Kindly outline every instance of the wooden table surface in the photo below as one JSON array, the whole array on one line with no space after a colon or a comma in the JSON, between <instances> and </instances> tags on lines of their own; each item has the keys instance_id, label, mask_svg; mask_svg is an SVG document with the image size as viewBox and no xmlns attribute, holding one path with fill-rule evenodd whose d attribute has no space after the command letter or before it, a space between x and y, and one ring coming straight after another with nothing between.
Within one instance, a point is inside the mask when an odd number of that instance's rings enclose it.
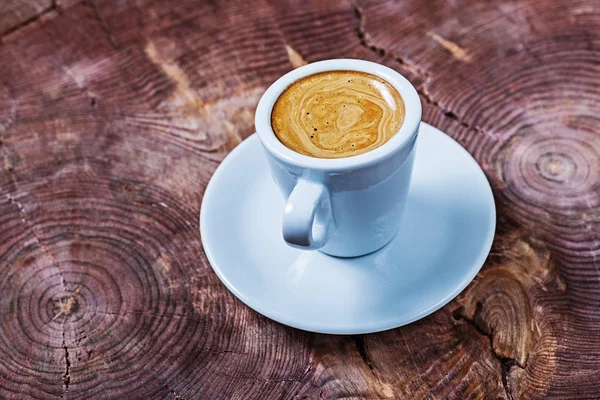
<instances>
[{"instance_id":1,"label":"wooden table surface","mask_svg":"<svg viewBox=\"0 0 600 400\"><path fill-rule=\"evenodd\" d=\"M47 0L3 0L0 13L0 398L24 399L134 399L276 399L395 398L484 399L600 398L600 3L592 1L505 0L494 2L440 1L277 1ZM429 317L404 327L373 335L335 336L308 333L280 325L252 311L227 291L210 268L200 243L198 217L204 190L214 170L228 152L254 131L253 114L259 97L273 80L305 62L350 56L382 63L402 73L417 87L424 105L423 119L451 135L477 159L492 184L498 212L497 235L490 255L479 275L459 297Z\"/></svg>"}]
</instances>

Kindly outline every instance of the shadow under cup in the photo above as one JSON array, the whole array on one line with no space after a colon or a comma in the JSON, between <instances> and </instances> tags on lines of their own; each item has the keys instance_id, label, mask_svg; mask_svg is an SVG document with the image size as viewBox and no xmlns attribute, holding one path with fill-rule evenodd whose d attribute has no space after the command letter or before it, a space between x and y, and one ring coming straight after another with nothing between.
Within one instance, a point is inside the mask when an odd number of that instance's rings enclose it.
<instances>
[{"instance_id":1,"label":"shadow under cup","mask_svg":"<svg viewBox=\"0 0 600 400\"><path fill-rule=\"evenodd\" d=\"M296 69L283 76L269 87L259 102L255 118L256 131L264 149L274 180L287 202L283 212L282 234L286 243L294 247L307 250L319 250L330 255L344 257L360 256L377 250L389 242L398 231L405 206L415 157L415 146L422 109L418 94L408 80L395 71L382 65L362 60L341 59L317 62ZM398 132L382 145L366 153L344 158L315 158L295 152L281 143L273 131L271 124L271 112L276 101L288 86L302 78L325 71L358 71L374 75L385 80L399 92L405 107L405 119Z\"/></svg>"}]
</instances>

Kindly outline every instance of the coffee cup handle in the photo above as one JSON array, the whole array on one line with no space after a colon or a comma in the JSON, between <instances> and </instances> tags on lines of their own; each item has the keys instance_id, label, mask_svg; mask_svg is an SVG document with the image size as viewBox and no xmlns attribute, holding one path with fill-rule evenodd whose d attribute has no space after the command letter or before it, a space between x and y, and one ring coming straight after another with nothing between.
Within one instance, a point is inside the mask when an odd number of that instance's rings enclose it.
<instances>
[{"instance_id":1,"label":"coffee cup handle","mask_svg":"<svg viewBox=\"0 0 600 400\"><path fill-rule=\"evenodd\" d=\"M306 250L315 250L324 246L329 239L333 225L332 218L331 202L328 190L323 184L302 178L300 178L289 197L286 204L283 217L282 229L283 237L287 244L294 247Z\"/></svg>"}]
</instances>

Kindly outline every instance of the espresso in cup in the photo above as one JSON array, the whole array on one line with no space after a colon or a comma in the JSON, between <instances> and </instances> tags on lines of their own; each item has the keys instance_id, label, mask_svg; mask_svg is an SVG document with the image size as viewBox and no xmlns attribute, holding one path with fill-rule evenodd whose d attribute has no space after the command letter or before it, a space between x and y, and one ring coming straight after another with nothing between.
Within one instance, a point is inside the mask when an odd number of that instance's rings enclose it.
<instances>
[{"instance_id":1,"label":"espresso in cup","mask_svg":"<svg viewBox=\"0 0 600 400\"><path fill-rule=\"evenodd\" d=\"M327 71L305 77L291 84L277 99L271 114L271 125L276 136L287 148L302 154L318 158L338 158L349 157L368 152L381 146L391 139L399 130L405 118L405 106L402 98L396 89L382 78L368 73L356 71Z\"/></svg>"}]
</instances>

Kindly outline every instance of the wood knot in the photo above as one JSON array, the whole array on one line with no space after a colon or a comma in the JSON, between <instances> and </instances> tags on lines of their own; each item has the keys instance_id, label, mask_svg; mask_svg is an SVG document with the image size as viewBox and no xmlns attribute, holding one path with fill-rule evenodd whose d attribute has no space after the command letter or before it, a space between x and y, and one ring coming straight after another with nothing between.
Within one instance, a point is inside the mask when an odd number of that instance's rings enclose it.
<instances>
[{"instance_id":1,"label":"wood knot","mask_svg":"<svg viewBox=\"0 0 600 400\"><path fill-rule=\"evenodd\" d=\"M482 334L489 335L494 355L501 360L513 360L522 368L526 367L531 349L547 332L542 332L536 320L544 315L543 311L533 307L537 294L552 291L565 290L550 253L542 243L520 231L511 232L500 232L490 255L489 264L459 298L460 308L454 311L455 318L469 320Z\"/></svg>"},{"instance_id":2,"label":"wood knot","mask_svg":"<svg viewBox=\"0 0 600 400\"><path fill-rule=\"evenodd\" d=\"M577 165L570 155L565 154L548 152L548 153L543 154L537 159L536 166L537 170L542 177L548 180L561 183L569 181L577 172Z\"/></svg>"},{"instance_id":3,"label":"wood knot","mask_svg":"<svg viewBox=\"0 0 600 400\"><path fill-rule=\"evenodd\" d=\"M600 197L594 189L600 179L600 169L597 162L600 157L597 150L600 143L595 136L586 137L584 133L571 131L567 128L559 134L548 136L541 126L527 129L504 144L500 154L497 158L504 183L508 188L507 194L512 202L518 204L520 209L527 209L527 215L537 211L538 214L557 213L572 213L579 208L587 210L600 206Z\"/></svg>"},{"instance_id":4,"label":"wood knot","mask_svg":"<svg viewBox=\"0 0 600 400\"><path fill-rule=\"evenodd\" d=\"M494 353L499 358L513 359L522 367L526 366L532 339L532 314L526 289L511 273L510 267L488 271L480 276L462 299L464 306L455 312L455 317L460 317L471 322L479 331L490 337Z\"/></svg>"},{"instance_id":5,"label":"wood knot","mask_svg":"<svg viewBox=\"0 0 600 400\"><path fill-rule=\"evenodd\" d=\"M77 299L82 287L80 283L70 296L62 297L56 302L55 307L57 310L52 320L54 320L62 316L66 317L71 314L75 313L80 309L78 300Z\"/></svg>"},{"instance_id":6,"label":"wood knot","mask_svg":"<svg viewBox=\"0 0 600 400\"><path fill-rule=\"evenodd\" d=\"M503 383L507 392L519 393L522 378L530 371L542 368L546 374L540 376L536 383L541 397L545 397L546 391L551 384L550 380L557 367L556 360L558 345L552 313L541 300L551 295L558 295L567 288L560 275L559 266L545 242L516 227L513 222L505 217L500 222L496 239L486 266L458 300L461 306L453 312L456 319L466 321L472 325L481 333L489 337L492 352L501 365ZM513 398L523 398L520 394ZM508 225L511 229L505 230Z\"/></svg>"}]
</instances>

